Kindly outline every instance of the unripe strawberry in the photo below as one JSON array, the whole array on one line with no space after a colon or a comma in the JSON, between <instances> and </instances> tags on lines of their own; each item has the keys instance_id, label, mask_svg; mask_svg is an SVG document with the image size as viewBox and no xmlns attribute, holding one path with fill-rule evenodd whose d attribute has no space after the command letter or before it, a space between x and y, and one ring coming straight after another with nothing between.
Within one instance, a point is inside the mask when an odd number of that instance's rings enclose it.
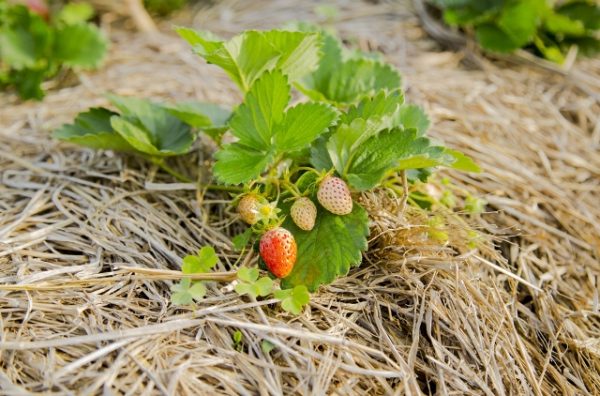
<instances>
[{"instance_id":1,"label":"unripe strawberry","mask_svg":"<svg viewBox=\"0 0 600 396\"><path fill-rule=\"evenodd\" d=\"M260 217L259 208L260 210L261 203L258 196L254 194L248 194L241 198L238 204L237 209L238 212L243 221L244 221L250 225L254 225L259 221Z\"/></svg>"},{"instance_id":2,"label":"unripe strawberry","mask_svg":"<svg viewBox=\"0 0 600 396\"><path fill-rule=\"evenodd\" d=\"M339 215L345 215L351 213L353 207L353 203L349 188L343 180L339 178L331 176L327 176L320 184L317 194L318 201L324 208L332 213Z\"/></svg>"},{"instance_id":3,"label":"unripe strawberry","mask_svg":"<svg viewBox=\"0 0 600 396\"><path fill-rule=\"evenodd\" d=\"M278 227L266 232L261 238L259 246L260 254L267 267L272 274L279 278L284 278L291 272L296 261L297 251L297 246L293 236L288 230Z\"/></svg>"},{"instance_id":4,"label":"unripe strawberry","mask_svg":"<svg viewBox=\"0 0 600 396\"><path fill-rule=\"evenodd\" d=\"M315 205L309 198L305 197L301 197L295 201L290 210L290 214L294 222L299 228L303 230L308 231L312 230L315 224L317 213L317 209Z\"/></svg>"}]
</instances>

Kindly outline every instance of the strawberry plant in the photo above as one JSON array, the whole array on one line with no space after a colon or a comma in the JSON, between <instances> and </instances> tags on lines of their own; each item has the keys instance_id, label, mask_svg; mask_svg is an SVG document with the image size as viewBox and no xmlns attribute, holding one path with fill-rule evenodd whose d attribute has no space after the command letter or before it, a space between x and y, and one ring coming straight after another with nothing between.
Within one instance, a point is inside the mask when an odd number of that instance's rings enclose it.
<instances>
[{"instance_id":1,"label":"strawberry plant","mask_svg":"<svg viewBox=\"0 0 600 396\"><path fill-rule=\"evenodd\" d=\"M54 131L53 136L58 139L98 149L108 149L136 154L148 159L182 181L189 181L189 179L170 168L165 161L168 157L185 154L190 150L196 138L193 129L200 129L212 136L218 136L225 127L224 125L229 116L229 112L215 105L196 102L188 102L173 104L163 104L144 99L116 96L118 95L106 95L118 112L104 108L92 108L78 115L73 124L66 124Z\"/></svg>"},{"instance_id":2,"label":"strawberry plant","mask_svg":"<svg viewBox=\"0 0 600 396\"><path fill-rule=\"evenodd\" d=\"M495 52L511 52L521 48L528 48L547 59L561 64L571 47L576 46L582 54L591 55L600 51L600 41L597 34L600 29L600 6L595 0L574 0L564 1L534 0L435 0L431 2L442 9L445 22L452 26L460 27L473 32L478 41L483 48Z\"/></svg>"},{"instance_id":3,"label":"strawberry plant","mask_svg":"<svg viewBox=\"0 0 600 396\"><path fill-rule=\"evenodd\" d=\"M272 275L260 277L258 268L243 267L238 270L234 288L239 294L257 298L273 294L284 310L297 314L308 301L308 293L346 273L360 264L368 244L369 216L357 199L362 192L381 188L401 198L408 188L407 180L425 179L437 166L475 172L480 169L466 155L436 143L425 136L429 122L422 108L405 102L398 71L375 56L347 50L334 35L320 31L247 31L228 40L222 40L209 33L179 27L178 32L203 59L225 71L242 92L244 99L231 113L205 105L165 105L137 99L108 96L118 113L108 109L93 109L78 116L74 124L64 126L54 133L60 139L97 148L107 148L138 153L163 166L165 157L185 153L191 149L196 135L191 133L192 127L205 132L216 142L218 149L214 155L213 180L204 181L204 187L235 192L231 202L249 228L232 240L237 250L252 249L260 254L260 265ZM174 290L176 303L188 303L203 296L204 287L185 279ZM185 258L183 273L189 272L193 258ZM272 278L280 278L278 291ZM187 180L189 176L170 173ZM209 266L194 266L205 271Z\"/></svg>"},{"instance_id":4,"label":"strawberry plant","mask_svg":"<svg viewBox=\"0 0 600 396\"><path fill-rule=\"evenodd\" d=\"M0 88L15 88L22 99L41 99L45 95L41 86L44 81L55 76L62 70L66 68L92 69L98 67L106 52L107 41L98 29L92 24L87 22L93 15L93 9L87 3L77 3L69 4L56 13L50 14L45 1L28 1L29 6L9 3L5 0L0 0Z\"/></svg>"}]
</instances>

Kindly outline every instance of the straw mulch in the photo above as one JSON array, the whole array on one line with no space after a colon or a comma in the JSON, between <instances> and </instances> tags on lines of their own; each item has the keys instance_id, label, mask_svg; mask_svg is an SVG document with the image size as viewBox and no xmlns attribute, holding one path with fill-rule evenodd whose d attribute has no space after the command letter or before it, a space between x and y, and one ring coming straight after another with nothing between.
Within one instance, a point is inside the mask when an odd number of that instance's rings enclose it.
<instances>
[{"instance_id":1,"label":"straw mulch","mask_svg":"<svg viewBox=\"0 0 600 396\"><path fill-rule=\"evenodd\" d=\"M198 192L177 183L142 160L56 143L48 132L89 106L107 104L101 95L106 91L172 100L195 98L233 105L241 99L222 73L192 55L186 45L170 33L144 37L116 30L110 31L114 44L105 69L79 75L80 85L53 90L42 103L17 104L8 96L0 97L0 393L13 395L34 392L49 394L371 394L600 395L600 259L600 110L598 85L587 85L585 91L571 79L533 67L480 60L478 69L468 70L460 64L462 54L443 52L425 36L406 3L340 1L339 32L360 48L381 50L404 73L409 100L422 104L433 118L432 134L475 158L485 171L478 175L442 172L457 186L488 200L488 214L459 217L490 237L477 252L468 251L462 238L462 221L449 225L450 243L443 246L417 236L421 214L377 193L361 197L374 218L369 252L360 268L313 295L310 307L299 317L287 315L270 302L241 299L225 284L213 283L207 298L194 309L173 307L169 302L170 269L178 269L181 257L208 243L215 246L221 257L220 271L241 260L252 263L255 256L237 257L229 239L242 229L222 194ZM282 1L223 1L190 17L195 26L228 35L246 28L269 28L293 18L314 19L314 2ZM173 162L174 167L205 177L210 147ZM600 59L579 62L573 67L592 81L600 81ZM234 347L231 334L238 329L244 334L241 346ZM126 267L158 269L154 274L131 273ZM268 355L260 348L265 339L276 347Z\"/></svg>"}]
</instances>

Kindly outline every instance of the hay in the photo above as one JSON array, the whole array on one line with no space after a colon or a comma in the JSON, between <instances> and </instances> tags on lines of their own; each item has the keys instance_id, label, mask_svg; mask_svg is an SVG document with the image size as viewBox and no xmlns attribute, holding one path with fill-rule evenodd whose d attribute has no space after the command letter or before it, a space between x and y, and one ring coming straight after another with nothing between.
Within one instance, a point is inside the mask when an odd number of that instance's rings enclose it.
<instances>
[{"instance_id":1,"label":"hay","mask_svg":"<svg viewBox=\"0 0 600 396\"><path fill-rule=\"evenodd\" d=\"M194 57L182 42L171 35L137 36L113 30L114 45L107 66L98 72L78 75L82 84L54 91L41 103L16 104L12 97L0 97L0 389L3 394L257 394L480 394L491 395L600 394L600 311L598 294L600 235L600 103L563 77L527 66L506 67L481 60L484 70L466 70L459 65L461 54L441 52L426 38L404 3L340 2L339 31L363 49L381 49L404 73L410 100L424 105L433 119L433 135L473 156L485 171L479 175L442 172L458 186L488 199L488 214L459 218L490 235L478 253L468 250L461 235L464 225L449 224L451 243L444 247L418 237L423 214L377 192L360 197L374 219L369 252L362 266L314 295L309 309L297 318L281 312L271 302L241 299L228 287L214 282L207 297L195 310L170 306L168 288L182 256L206 244L213 244L221 256L221 272L240 260L252 263L257 258L234 253L229 239L242 229L224 202L226 195L190 190L141 160L78 148L53 141L48 132L89 106L107 104L100 94L107 91L173 100L196 98L230 105L239 101L239 94L223 74ZM314 2L281 1L222 2L210 9L202 9L193 17L195 26L229 35L245 28L270 28L292 18L314 19ZM209 147L174 162L174 166L205 178ZM576 71L600 79L600 60L578 61ZM234 349L231 334L238 329L243 333L243 351ZM264 339L276 346L269 355L260 348ZM144 273L128 271L127 266L154 270Z\"/></svg>"}]
</instances>

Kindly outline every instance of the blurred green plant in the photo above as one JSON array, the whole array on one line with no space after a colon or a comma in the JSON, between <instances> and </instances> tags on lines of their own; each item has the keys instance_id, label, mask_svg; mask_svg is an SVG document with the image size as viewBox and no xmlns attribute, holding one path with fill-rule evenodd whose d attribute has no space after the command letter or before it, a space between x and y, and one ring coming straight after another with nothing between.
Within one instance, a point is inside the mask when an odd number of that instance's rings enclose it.
<instances>
[{"instance_id":1,"label":"blurred green plant","mask_svg":"<svg viewBox=\"0 0 600 396\"><path fill-rule=\"evenodd\" d=\"M179 10L185 6L188 0L144 0L144 6L148 12L155 15L162 16L166 16L174 12Z\"/></svg>"},{"instance_id":2,"label":"blurred green plant","mask_svg":"<svg viewBox=\"0 0 600 396\"><path fill-rule=\"evenodd\" d=\"M494 52L507 53L523 48L530 50L536 54L559 64L564 62L567 54L575 45L581 55L592 55L600 51L600 40L598 36L600 29L600 5L594 0L574 0L564 1L536 0L432 0L433 4L443 10L443 20L450 25L462 28L474 34L477 40L484 49Z\"/></svg>"},{"instance_id":3,"label":"blurred green plant","mask_svg":"<svg viewBox=\"0 0 600 396\"><path fill-rule=\"evenodd\" d=\"M28 6L9 3L5 0L0 0L0 89L15 88L22 99L42 99L44 95L41 83L55 76L64 68L83 69L93 69L99 66L106 53L108 42L99 29L87 21L94 16L94 9L87 3L69 3L52 15L44 1L28 2Z\"/></svg>"}]
</instances>

